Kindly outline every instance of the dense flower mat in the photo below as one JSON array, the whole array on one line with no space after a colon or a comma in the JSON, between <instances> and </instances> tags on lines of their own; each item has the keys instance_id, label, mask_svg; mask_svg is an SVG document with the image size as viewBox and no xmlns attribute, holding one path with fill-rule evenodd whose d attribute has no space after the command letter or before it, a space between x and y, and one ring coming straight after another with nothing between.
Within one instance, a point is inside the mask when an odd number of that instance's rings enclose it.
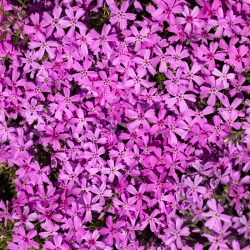
<instances>
[{"instance_id":1,"label":"dense flower mat","mask_svg":"<svg viewBox=\"0 0 250 250\"><path fill-rule=\"evenodd\" d=\"M2 223L3 249L86 249L161 250L250 249L250 194L249 190L250 178L250 115L249 86L250 52L250 0L222 0L189 2L184 0L123 1L103 0L10 1L2 0L0 12L1 29L0 38L0 148L0 163L7 163L15 172L15 195L0 201L0 216Z\"/></svg>"}]
</instances>

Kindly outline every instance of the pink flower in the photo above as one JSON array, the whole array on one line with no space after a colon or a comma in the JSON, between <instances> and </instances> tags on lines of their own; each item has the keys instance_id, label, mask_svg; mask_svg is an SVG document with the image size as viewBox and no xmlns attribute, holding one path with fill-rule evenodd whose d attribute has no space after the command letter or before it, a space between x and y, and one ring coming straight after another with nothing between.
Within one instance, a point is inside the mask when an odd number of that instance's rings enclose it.
<instances>
[{"instance_id":1,"label":"pink flower","mask_svg":"<svg viewBox=\"0 0 250 250\"><path fill-rule=\"evenodd\" d=\"M208 213L203 212L202 215L202 216L207 217L211 217L205 224L205 226L209 228L209 229L213 229L216 225L218 222L218 221L222 220L225 222L230 222L231 216L223 214L221 213L225 210L224 209L219 203L217 204L215 199L212 199L207 202L208 207L213 211L206 212Z\"/></svg>"},{"instance_id":2,"label":"pink flower","mask_svg":"<svg viewBox=\"0 0 250 250\"><path fill-rule=\"evenodd\" d=\"M248 69L249 60L248 58L244 58L248 51L248 48L244 45L242 45L237 48L235 46L231 46L229 49L229 59L226 59L225 62L230 64L231 66L235 66L235 71L240 73L243 71L243 67L242 63L244 63L245 67L247 67Z\"/></svg>"},{"instance_id":3,"label":"pink flower","mask_svg":"<svg viewBox=\"0 0 250 250\"><path fill-rule=\"evenodd\" d=\"M133 195L135 195L129 199L132 204L136 202L136 207L138 212L141 211L142 204L142 200L147 201L145 202L150 202L150 198L142 194L146 192L146 184L142 183L140 186L138 191L136 190L134 186L130 185L127 187L127 191Z\"/></svg>"},{"instance_id":4,"label":"pink flower","mask_svg":"<svg viewBox=\"0 0 250 250\"><path fill-rule=\"evenodd\" d=\"M141 94L141 85L147 88L149 88L153 86L154 84L153 82L149 82L146 80L142 79L145 75L148 72L144 69L139 69L137 74L137 76L135 72L132 68L128 68L126 72L132 79L130 80L125 81L124 86L127 88L134 86L134 93L137 95Z\"/></svg>"},{"instance_id":5,"label":"pink flower","mask_svg":"<svg viewBox=\"0 0 250 250\"><path fill-rule=\"evenodd\" d=\"M203 178L201 176L197 175L196 174L194 181L194 182L188 177L185 181L185 185L187 185L189 187L186 194L187 196L192 195L194 203L195 202L197 202L199 200L198 195L198 193L203 194L207 193L206 192L206 188L200 185L198 185L202 182Z\"/></svg>"},{"instance_id":6,"label":"pink flower","mask_svg":"<svg viewBox=\"0 0 250 250\"><path fill-rule=\"evenodd\" d=\"M119 232L118 229L124 226L127 223L124 221L119 221L115 224L117 225L113 225L112 216L108 216L107 220L106 218L106 223L108 227L109 228L101 228L99 231L99 232L101 235L105 235L108 234L108 236L106 239L106 244L112 246L113 244L113 239L114 237L119 244L125 240L125 235Z\"/></svg>"},{"instance_id":7,"label":"pink flower","mask_svg":"<svg viewBox=\"0 0 250 250\"><path fill-rule=\"evenodd\" d=\"M76 26L77 27L80 29L84 29L85 27L85 26L82 22L78 21L84 14L85 11L81 8L78 9L74 17L74 13L73 10L70 6L70 8L65 10L67 16L60 20L60 24L62 28L70 27L70 29L67 34L68 37L72 37L74 34Z\"/></svg>"},{"instance_id":8,"label":"pink flower","mask_svg":"<svg viewBox=\"0 0 250 250\"><path fill-rule=\"evenodd\" d=\"M101 249L105 248L105 243L101 241L97 241L97 239L98 239L100 235L98 231L99 230L94 230L94 232L90 234L86 234L83 238L85 239L85 241L83 245L83 247L88 247L87 249L91 248L89 249L93 250L98 249L102 248Z\"/></svg>"},{"instance_id":9,"label":"pink flower","mask_svg":"<svg viewBox=\"0 0 250 250\"><path fill-rule=\"evenodd\" d=\"M172 1L166 2L166 3L162 1L158 1L157 6L158 8L154 11L152 13L152 17L154 17L154 19L161 22L166 21L173 25L175 24L175 13L182 13L183 11L183 9L179 2L174 0L170 0Z\"/></svg>"},{"instance_id":10,"label":"pink flower","mask_svg":"<svg viewBox=\"0 0 250 250\"><path fill-rule=\"evenodd\" d=\"M129 44L130 43L135 43L135 46L134 51L139 51L141 48L143 42L147 41L147 35L149 31L149 28L145 26L143 27L141 31L138 31L138 30L134 25L130 28L133 35L134 36L126 36L124 41Z\"/></svg>"},{"instance_id":11,"label":"pink flower","mask_svg":"<svg viewBox=\"0 0 250 250\"><path fill-rule=\"evenodd\" d=\"M224 89L224 87L223 83L217 83L214 76L211 76L207 78L207 79L211 87L207 87L203 86L201 88L201 95L205 95L210 94L210 96L207 102L208 105L214 106L216 101L216 96L220 99L222 99L224 95L218 91Z\"/></svg>"},{"instance_id":12,"label":"pink flower","mask_svg":"<svg viewBox=\"0 0 250 250\"><path fill-rule=\"evenodd\" d=\"M6 206L2 200L0 202L0 208L4 210L2 211L0 211L0 218L2 221L3 216L5 221L4 224L6 228L7 226L7 221L8 217L12 222L14 222L14 218L12 218L12 217L8 211L8 209L9 201L6 201Z\"/></svg>"},{"instance_id":13,"label":"pink flower","mask_svg":"<svg viewBox=\"0 0 250 250\"><path fill-rule=\"evenodd\" d=\"M187 87L182 86L178 86L176 85L171 89L168 91L175 97L169 98L164 102L168 105L168 108L172 108L177 102L179 104L180 112L182 113L188 110L188 107L185 100L186 99L191 101L194 102L196 101L196 99L195 95L191 94L185 94L186 90L187 92Z\"/></svg>"},{"instance_id":14,"label":"pink flower","mask_svg":"<svg viewBox=\"0 0 250 250\"><path fill-rule=\"evenodd\" d=\"M150 224L150 229L153 233L154 232L157 230L155 223L159 224L160 226L161 224L160 218L156 218L157 215L161 213L160 212L158 209L156 209L151 213L150 217L146 212L144 215L144 219L142 223L141 224L140 231L141 229L141 231L145 229L148 224Z\"/></svg>"},{"instance_id":15,"label":"pink flower","mask_svg":"<svg viewBox=\"0 0 250 250\"><path fill-rule=\"evenodd\" d=\"M211 73L214 75L219 77L216 81L218 84L222 82L223 82L224 88L225 89L229 88L229 82L228 84L227 79L233 79L235 78L235 74L231 73L228 74L229 68L229 66L228 65L224 65L221 73L218 69L214 68L213 72Z\"/></svg>"},{"instance_id":16,"label":"pink flower","mask_svg":"<svg viewBox=\"0 0 250 250\"><path fill-rule=\"evenodd\" d=\"M22 250L23 249L28 249L30 247L34 247L36 249L40 248L39 247L39 243L36 242L30 239L34 238L37 234L37 231L35 230L31 230L26 236L25 229L23 227L19 227L15 229L15 232L19 234L20 235L13 235L13 241L19 243Z\"/></svg>"},{"instance_id":17,"label":"pink flower","mask_svg":"<svg viewBox=\"0 0 250 250\"><path fill-rule=\"evenodd\" d=\"M68 245L64 243L62 243L62 236L60 235L55 235L53 239L54 243L54 244L50 241L45 241L44 248L49 249L53 249L68 250Z\"/></svg>"},{"instance_id":18,"label":"pink flower","mask_svg":"<svg viewBox=\"0 0 250 250\"><path fill-rule=\"evenodd\" d=\"M121 7L120 11L115 5L111 5L110 8L111 12L112 12L116 15L110 18L110 22L112 25L118 22L119 25L122 30L127 28L128 21L126 20L135 20L136 18L136 14L129 13L125 13L129 7L129 1L124 1L121 6Z\"/></svg>"},{"instance_id":19,"label":"pink flower","mask_svg":"<svg viewBox=\"0 0 250 250\"><path fill-rule=\"evenodd\" d=\"M90 192L86 194L83 194L83 198L85 211L86 213L84 219L85 222L91 222L92 220L92 211L95 211L99 213L101 212L103 208L98 204L100 203L95 204L91 204L95 202L93 201L92 200L92 196Z\"/></svg>"},{"instance_id":20,"label":"pink flower","mask_svg":"<svg viewBox=\"0 0 250 250\"><path fill-rule=\"evenodd\" d=\"M183 219L177 218L175 222L175 225L169 224L169 227L166 229L165 230L168 234L169 232L169 237L165 236L166 240L164 240L164 243L167 245L172 245L170 244L176 242L176 244L178 248L182 248L182 244L183 245L181 240L181 236L186 236L190 235L190 233L188 227L185 227L181 228L184 221Z\"/></svg>"},{"instance_id":21,"label":"pink flower","mask_svg":"<svg viewBox=\"0 0 250 250\"><path fill-rule=\"evenodd\" d=\"M186 24L184 32L185 31L189 35L194 28L194 26L200 28L204 27L205 23L204 21L198 18L199 12L200 14L200 9L196 5L192 11L186 6L188 5L184 5L183 9L185 10L181 13L185 16L185 18L181 17L177 17L176 20L176 24L178 25L187 23Z\"/></svg>"},{"instance_id":22,"label":"pink flower","mask_svg":"<svg viewBox=\"0 0 250 250\"><path fill-rule=\"evenodd\" d=\"M189 56L188 50L187 49L183 49L183 46L178 44L177 45L175 49L174 48L171 44L167 49L166 54L168 56L164 57L166 61L170 63L170 68L175 70L178 68L176 67L184 68L186 67L186 63L181 60Z\"/></svg>"},{"instance_id":23,"label":"pink flower","mask_svg":"<svg viewBox=\"0 0 250 250\"><path fill-rule=\"evenodd\" d=\"M51 36L55 28L56 28L58 35L61 37L65 34L62 26L61 25L63 19L60 19L61 14L62 10L62 8L58 6L55 6L52 12L53 14L53 18L46 12L44 12L43 17L44 20L43 20L46 25L44 26L48 26L46 29L46 33L47 37Z\"/></svg>"}]
</instances>

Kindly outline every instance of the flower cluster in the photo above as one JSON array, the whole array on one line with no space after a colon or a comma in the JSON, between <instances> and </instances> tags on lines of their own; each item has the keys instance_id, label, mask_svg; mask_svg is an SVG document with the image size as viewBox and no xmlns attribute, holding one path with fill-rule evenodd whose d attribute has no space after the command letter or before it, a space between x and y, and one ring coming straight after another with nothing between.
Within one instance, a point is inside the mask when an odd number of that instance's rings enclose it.
<instances>
[{"instance_id":1,"label":"flower cluster","mask_svg":"<svg viewBox=\"0 0 250 250\"><path fill-rule=\"evenodd\" d=\"M174 250L250 249L250 194L249 190L250 178L250 110L248 73L250 69L250 0L196 0L195 5L183 0L123 1L107 0L17 1L22 7L10 1L1 0L0 55L0 163L5 163L16 169L16 195L10 202L0 200L0 217L5 228L12 227L12 240L7 244L7 249L73 249Z\"/></svg>"}]
</instances>

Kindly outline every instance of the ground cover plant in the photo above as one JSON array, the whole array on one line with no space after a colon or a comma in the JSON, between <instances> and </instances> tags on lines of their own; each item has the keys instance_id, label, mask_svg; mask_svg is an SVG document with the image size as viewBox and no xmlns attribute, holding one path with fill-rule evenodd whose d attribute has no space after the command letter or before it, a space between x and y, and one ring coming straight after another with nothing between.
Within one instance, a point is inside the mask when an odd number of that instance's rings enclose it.
<instances>
[{"instance_id":1,"label":"ground cover plant","mask_svg":"<svg viewBox=\"0 0 250 250\"><path fill-rule=\"evenodd\" d=\"M250 52L250 0L197 0L192 2L183 0L130 0L126 1L102 0L76 0L50 1L0 0L0 221L0 249L49 249L60 250L71 249L176 250L214 250L221 249L250 250L250 175L250 102L249 98Z\"/></svg>"}]
</instances>

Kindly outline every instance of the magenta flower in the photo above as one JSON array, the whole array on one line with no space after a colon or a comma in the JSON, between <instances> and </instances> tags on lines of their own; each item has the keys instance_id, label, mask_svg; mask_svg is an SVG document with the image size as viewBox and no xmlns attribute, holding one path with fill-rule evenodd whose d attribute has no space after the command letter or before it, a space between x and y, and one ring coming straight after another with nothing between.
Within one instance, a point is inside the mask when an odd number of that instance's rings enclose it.
<instances>
[{"instance_id":1,"label":"magenta flower","mask_svg":"<svg viewBox=\"0 0 250 250\"><path fill-rule=\"evenodd\" d=\"M190 71L188 66L187 65L184 69L184 72L186 76L186 78L189 82L189 90L190 90L194 92L195 92L194 83L192 82L196 82L199 86L203 84L204 82L204 81L203 77L202 77L198 75L196 75L198 71L202 70L201 69L201 67L198 63L194 63L191 70Z\"/></svg>"},{"instance_id":2,"label":"magenta flower","mask_svg":"<svg viewBox=\"0 0 250 250\"><path fill-rule=\"evenodd\" d=\"M157 209L156 209L151 213L150 217L149 215L145 213L144 221L141 224L140 230L144 230L149 223L150 225L150 229L153 233L154 232L158 229L156 229L156 225L155 223L162 225L161 224L161 223L160 219L156 218L155 217L161 212Z\"/></svg>"},{"instance_id":3,"label":"magenta flower","mask_svg":"<svg viewBox=\"0 0 250 250\"><path fill-rule=\"evenodd\" d=\"M137 76L135 72L132 68L128 68L126 72L130 78L132 78L131 80L127 80L124 84L124 85L126 88L130 88L130 87L134 86L134 93L137 95L141 94L142 90L141 85L147 88L149 88L153 86L154 84L153 82L149 82L146 80L142 79L145 75L147 73L146 69L140 68L142 69L139 69L137 74Z\"/></svg>"},{"instance_id":4,"label":"magenta flower","mask_svg":"<svg viewBox=\"0 0 250 250\"><path fill-rule=\"evenodd\" d=\"M95 211L99 213L101 212L103 208L97 203L98 204L91 204L95 201L92 201L92 197L91 193L86 193L88 194L84 194L83 197L85 212L86 212L84 219L85 222L91 222L92 220L92 211Z\"/></svg>"},{"instance_id":5,"label":"magenta flower","mask_svg":"<svg viewBox=\"0 0 250 250\"><path fill-rule=\"evenodd\" d=\"M135 57L134 60L135 63L139 64L139 66L137 70L138 71L141 67L148 70L152 76L156 74L156 72L155 68L158 62L158 60L155 56L155 58L150 58L150 50L148 49L144 49L143 51L143 55L144 59L143 59L139 57Z\"/></svg>"},{"instance_id":6,"label":"magenta flower","mask_svg":"<svg viewBox=\"0 0 250 250\"><path fill-rule=\"evenodd\" d=\"M20 245L21 249L28 249L30 247L34 247L36 249L40 248L39 247L39 243L36 242L30 239L34 238L37 234L37 231L35 230L31 230L26 236L25 229L23 227L19 227L15 229L15 232L19 234L20 235L13 235L13 241L18 243Z\"/></svg>"},{"instance_id":7,"label":"magenta flower","mask_svg":"<svg viewBox=\"0 0 250 250\"><path fill-rule=\"evenodd\" d=\"M244 63L245 67L248 67L249 61L249 59L244 57L247 53L248 49L246 46L242 45L237 48L235 46L231 46L229 49L229 59L226 59L225 62L230 64L231 66L235 66L235 71L239 73L240 73L243 71L243 67L242 63Z\"/></svg>"},{"instance_id":8,"label":"magenta flower","mask_svg":"<svg viewBox=\"0 0 250 250\"><path fill-rule=\"evenodd\" d=\"M234 14L233 10L228 10L227 13L226 17L227 23L226 22L225 29L223 35L228 37L232 37L235 34L239 35L240 34L242 30L241 31L240 25L243 21L243 19L239 16L234 15Z\"/></svg>"},{"instance_id":9,"label":"magenta flower","mask_svg":"<svg viewBox=\"0 0 250 250\"><path fill-rule=\"evenodd\" d=\"M135 121L130 124L131 128L138 128L140 125L141 124L145 127L148 123L148 121L152 121L156 118L154 114L155 114L155 111L152 109L151 109L147 111L145 109L142 105L138 104L137 107L137 112L130 109L126 109L125 114L126 112L127 117L131 119L136 119Z\"/></svg>"},{"instance_id":10,"label":"magenta flower","mask_svg":"<svg viewBox=\"0 0 250 250\"><path fill-rule=\"evenodd\" d=\"M6 228L7 226L7 219L10 219L13 223L14 221L14 219L8 211L8 209L9 201L6 201L6 206L2 200L0 202L0 208L4 210L2 211L0 211L0 218L2 221L3 216L5 221L4 224Z\"/></svg>"},{"instance_id":11,"label":"magenta flower","mask_svg":"<svg viewBox=\"0 0 250 250\"><path fill-rule=\"evenodd\" d=\"M130 43L135 43L135 46L134 51L139 51L141 48L143 42L147 41L147 35L149 31L149 28L145 26L143 27L141 31L137 31L139 30L134 26L130 26L132 27L130 28L133 35L134 36L126 36L124 41L129 44Z\"/></svg>"},{"instance_id":12,"label":"magenta flower","mask_svg":"<svg viewBox=\"0 0 250 250\"><path fill-rule=\"evenodd\" d=\"M173 185L167 181L164 184L164 180L167 174L167 172L166 171L162 171L160 177L158 178L154 172L151 172L148 176L149 180L154 183L152 184L147 184L146 189L148 191L155 191L155 196L158 200L161 196L162 190L167 189L169 192L172 189Z\"/></svg>"},{"instance_id":13,"label":"magenta flower","mask_svg":"<svg viewBox=\"0 0 250 250\"><path fill-rule=\"evenodd\" d=\"M74 16L73 10L71 7L70 8L65 10L65 12L67 16L60 20L60 24L62 28L70 27L70 28L67 34L68 37L72 37L74 34L76 26L77 27L80 29L84 29L85 27L85 26L82 22L78 21L83 15L85 11L83 9L79 8ZM59 14L58 12L57 14Z\"/></svg>"},{"instance_id":14,"label":"magenta flower","mask_svg":"<svg viewBox=\"0 0 250 250\"><path fill-rule=\"evenodd\" d=\"M242 91L244 91L250 93L250 86L241 86L245 83L246 79L245 77L239 74L238 75L237 80L235 79L229 80L230 83L233 87L234 88L229 91L229 97L233 97L237 93L239 98L242 99L243 99L243 95Z\"/></svg>"},{"instance_id":15,"label":"magenta flower","mask_svg":"<svg viewBox=\"0 0 250 250\"><path fill-rule=\"evenodd\" d=\"M161 22L166 21L173 25L175 24L175 13L182 13L183 11L183 7L178 3L180 2L173 0L170 1L165 3L163 1L159 1L157 4L157 8L158 7L155 11L152 12L152 17L154 17L154 19Z\"/></svg>"},{"instance_id":16,"label":"magenta flower","mask_svg":"<svg viewBox=\"0 0 250 250\"><path fill-rule=\"evenodd\" d=\"M178 248L182 248L183 244L182 243L181 236L186 236L190 235L190 233L188 227L183 227L182 229L182 225L184 221L183 219L177 218L175 222L175 225L169 224L169 226L165 231L170 234L168 235L171 236L167 238L164 243L167 245L171 245L172 243L176 242L176 244Z\"/></svg>"},{"instance_id":17,"label":"magenta flower","mask_svg":"<svg viewBox=\"0 0 250 250\"><path fill-rule=\"evenodd\" d=\"M101 35L96 32L95 30L91 30L90 33L90 38L95 39L97 39L90 45L90 49L94 51L94 54L98 54L100 50L99 47L100 45L102 48L102 50L103 52L111 54L113 51L110 46L110 42L116 41L117 39L117 35L115 34L107 35L110 33L111 29L111 25L109 24L104 24L101 34Z\"/></svg>"},{"instance_id":18,"label":"magenta flower","mask_svg":"<svg viewBox=\"0 0 250 250\"><path fill-rule=\"evenodd\" d=\"M87 249L89 249L93 250L101 248L101 249L105 248L105 243L101 241L97 241L97 240L100 236L99 232L97 231L99 230L93 230L95 231L91 234L87 234L83 237L85 240L84 245L83 243L83 247L87 247Z\"/></svg>"},{"instance_id":19,"label":"magenta flower","mask_svg":"<svg viewBox=\"0 0 250 250\"><path fill-rule=\"evenodd\" d=\"M38 191L36 195L29 200L33 201L37 201L42 203L40 204L45 207L49 204L51 204L55 202L58 199L59 195L60 194L55 195L56 188L52 186L47 186L47 190L45 192L44 185L38 185L37 191Z\"/></svg>"},{"instance_id":20,"label":"magenta flower","mask_svg":"<svg viewBox=\"0 0 250 250\"><path fill-rule=\"evenodd\" d=\"M43 130L50 136L48 137L43 137L42 136L41 141L44 145L45 146L47 146L48 143L52 143L50 142L53 141L52 144L53 150L56 151L61 149L61 146L59 140L64 140L70 136L67 134L60 134L64 127L62 124L58 124L56 128L53 129L51 126L42 126Z\"/></svg>"},{"instance_id":21,"label":"magenta flower","mask_svg":"<svg viewBox=\"0 0 250 250\"><path fill-rule=\"evenodd\" d=\"M14 131L15 133L15 128L11 127L8 127L6 122L4 121L2 125L0 122L0 133L1 139L0 141L3 143L7 141L8 140L10 141L15 139L15 137L13 133Z\"/></svg>"},{"instance_id":22,"label":"magenta flower","mask_svg":"<svg viewBox=\"0 0 250 250\"><path fill-rule=\"evenodd\" d=\"M133 146L135 141L136 143L138 142L142 139L138 138L140 137L144 134L144 130L142 129L138 129L134 127L131 127L131 125L127 125L129 126L127 127L130 134L125 133L121 133L119 136L119 139L122 140L129 140L126 144L126 148L129 149L131 149Z\"/></svg>"},{"instance_id":23,"label":"magenta flower","mask_svg":"<svg viewBox=\"0 0 250 250\"><path fill-rule=\"evenodd\" d=\"M243 227L238 228L237 232L240 234L244 234L244 237L247 238L250 232L250 219L247 220L246 216L243 215L240 219L240 221L243 226Z\"/></svg>"},{"instance_id":24,"label":"magenta flower","mask_svg":"<svg viewBox=\"0 0 250 250\"><path fill-rule=\"evenodd\" d=\"M183 86L179 86L179 88L176 84L171 90L168 91L175 97L169 98L164 102L168 105L168 108L172 108L174 105L178 103L179 104L180 112L182 113L188 110L188 107L185 100L186 99L191 101L194 102L196 101L196 97L192 94L185 94L185 93L187 90L187 88Z\"/></svg>"},{"instance_id":25,"label":"magenta flower","mask_svg":"<svg viewBox=\"0 0 250 250\"><path fill-rule=\"evenodd\" d=\"M216 66L215 61L215 59L220 61L224 61L225 59L226 54L224 52L220 52L220 51L216 53L216 51L218 47L218 43L216 42L212 42L211 41L210 46L209 50L205 45L202 44L198 49L198 53L200 54L200 56L199 56L202 61L205 61L204 65L208 64L209 65L208 68L210 71L214 70ZM205 55L204 57L201 57L201 55Z\"/></svg>"},{"instance_id":26,"label":"magenta flower","mask_svg":"<svg viewBox=\"0 0 250 250\"><path fill-rule=\"evenodd\" d=\"M189 82L183 78L183 73L182 68L178 68L175 75L170 71L166 72L165 74L170 80L163 81L166 86L166 88L171 88L175 85L180 85L189 86Z\"/></svg>"},{"instance_id":27,"label":"magenta flower","mask_svg":"<svg viewBox=\"0 0 250 250\"><path fill-rule=\"evenodd\" d=\"M166 54L167 56L163 59L170 63L170 68L175 70L178 68L176 67L184 68L186 67L186 63L181 60L189 56L188 50L187 49L183 49L183 46L178 44L176 47L176 50L171 44L167 49Z\"/></svg>"},{"instance_id":28,"label":"magenta flower","mask_svg":"<svg viewBox=\"0 0 250 250\"><path fill-rule=\"evenodd\" d=\"M132 201L129 197L128 200L125 195L126 194L122 194L121 196L121 200L120 200L116 198L113 199L114 205L115 208L120 209L122 210L120 211L122 211L124 215L126 215L131 219L132 217L131 212L135 211L136 209L134 205L132 204L134 204L133 199Z\"/></svg>"},{"instance_id":29,"label":"magenta flower","mask_svg":"<svg viewBox=\"0 0 250 250\"><path fill-rule=\"evenodd\" d=\"M44 32L44 28L46 25L46 23L43 19L40 23L40 17L38 13L34 13L36 14L31 14L30 17L31 21L33 22L34 26L26 25L24 25L23 29L23 33L26 34L32 34L36 33L37 35L41 33L42 32Z\"/></svg>"},{"instance_id":30,"label":"magenta flower","mask_svg":"<svg viewBox=\"0 0 250 250\"><path fill-rule=\"evenodd\" d=\"M194 26L195 26L199 28L203 28L205 25L204 21L198 18L200 11L200 10L196 5L192 11L190 11L190 10L185 4L183 8L184 9L182 13L185 17L186 18L180 17L176 17L176 24L178 25L187 23L186 24L184 32L185 31L189 35L194 28Z\"/></svg>"},{"instance_id":31,"label":"magenta flower","mask_svg":"<svg viewBox=\"0 0 250 250\"><path fill-rule=\"evenodd\" d=\"M136 202L136 207L138 211L141 211L142 203L143 205L142 200L146 201L147 203L150 202L150 198L142 194L146 191L146 186L143 182L140 186L138 191L136 190L134 186L130 185L127 187L127 191L133 195L134 195L134 196L130 198L130 202L132 202L132 204Z\"/></svg>"},{"instance_id":32,"label":"magenta flower","mask_svg":"<svg viewBox=\"0 0 250 250\"><path fill-rule=\"evenodd\" d=\"M43 247L46 249L55 249L66 250L68 249L68 245L64 243L62 243L62 236L60 235L55 235L53 239L54 243L54 244L50 241L45 241L45 243Z\"/></svg>"},{"instance_id":33,"label":"magenta flower","mask_svg":"<svg viewBox=\"0 0 250 250\"><path fill-rule=\"evenodd\" d=\"M125 13L129 7L129 3L128 1L124 1L121 6L120 11L115 5L111 5L110 8L111 12L112 12L116 15L110 18L110 22L112 25L118 22L119 25L122 30L127 28L128 21L126 20L135 20L136 18L136 14L129 13Z\"/></svg>"},{"instance_id":34,"label":"magenta flower","mask_svg":"<svg viewBox=\"0 0 250 250\"><path fill-rule=\"evenodd\" d=\"M225 132L224 132L226 128L226 125L222 125L223 123L222 118L221 120L220 116L214 116L214 126L207 124L204 125L204 129L211 132L211 133L208 140L215 143L222 139L224 139L226 138L228 134Z\"/></svg>"},{"instance_id":35,"label":"magenta flower","mask_svg":"<svg viewBox=\"0 0 250 250\"><path fill-rule=\"evenodd\" d=\"M89 147L91 151L92 152L86 151L84 152L82 156L86 159L91 160L91 163L95 165L93 166L96 166L97 162L101 165L102 165L106 162L100 157L105 153L105 151L104 147L97 148L99 147L97 145L92 143L92 144L89 145Z\"/></svg>"},{"instance_id":36,"label":"magenta flower","mask_svg":"<svg viewBox=\"0 0 250 250\"><path fill-rule=\"evenodd\" d=\"M17 141L12 141L11 146L12 153L13 155L13 159L16 160L20 157L22 157L23 160L25 160L29 158L29 154L28 151L33 144L32 140L30 140L26 142L24 142L24 138L21 136L17 138Z\"/></svg>"},{"instance_id":37,"label":"magenta flower","mask_svg":"<svg viewBox=\"0 0 250 250\"><path fill-rule=\"evenodd\" d=\"M194 183L189 177L185 180L185 184L189 187L187 192L186 193L187 197L188 196L192 195L194 203L195 202L197 202L199 200L198 193L203 194L207 193L206 192L206 188L200 185L198 185L202 182L203 178L201 176L197 175L196 174L194 181Z\"/></svg>"},{"instance_id":38,"label":"magenta flower","mask_svg":"<svg viewBox=\"0 0 250 250\"><path fill-rule=\"evenodd\" d=\"M23 213L22 215L20 210L19 212L13 214L12 217L17 220L20 220L14 225L18 226L24 224L27 230L35 229L34 228L34 224L31 223L31 221L35 221L37 218L38 217L36 213L29 214L30 208L27 206L23 208Z\"/></svg>"},{"instance_id":39,"label":"magenta flower","mask_svg":"<svg viewBox=\"0 0 250 250\"><path fill-rule=\"evenodd\" d=\"M112 218L112 216L109 216L106 221L108 228L101 228L99 231L99 232L101 235L105 235L108 234L108 236L106 239L106 244L112 246L113 244L113 238L115 238L118 243L120 243L124 241L125 237L125 235L119 232L118 229L124 226L127 223L124 221L119 221L115 224L117 225L113 225Z\"/></svg>"},{"instance_id":40,"label":"magenta flower","mask_svg":"<svg viewBox=\"0 0 250 250\"><path fill-rule=\"evenodd\" d=\"M214 75L219 77L216 81L218 84L222 82L223 82L224 88L225 89L229 88L229 84L227 80L228 79L233 79L235 78L235 74L231 73L228 74L229 68L229 66L228 65L224 65L221 73L218 69L214 68L213 72L211 73Z\"/></svg>"},{"instance_id":41,"label":"magenta flower","mask_svg":"<svg viewBox=\"0 0 250 250\"><path fill-rule=\"evenodd\" d=\"M53 12L53 17L52 17L46 12L44 12L43 17L44 24L47 24L44 26L48 26L46 29L46 31L47 37L51 36L55 28L56 28L57 32L60 37L64 35L65 34L62 25L61 27L62 19L60 19L61 14L62 10L62 8L57 6L53 8L52 14Z\"/></svg>"},{"instance_id":42,"label":"magenta flower","mask_svg":"<svg viewBox=\"0 0 250 250\"><path fill-rule=\"evenodd\" d=\"M83 238L86 233L85 229L83 228L87 228L83 225L81 217L75 216L72 219L70 218L66 220L65 219L65 224L61 227L64 229L69 229L68 233L66 233L66 239L73 239L79 242L81 242Z\"/></svg>"},{"instance_id":43,"label":"magenta flower","mask_svg":"<svg viewBox=\"0 0 250 250\"><path fill-rule=\"evenodd\" d=\"M78 62L75 62L75 64L73 66L76 71L81 72L79 73L73 74L73 78L77 81L78 81L80 85L87 85L85 86L91 85L90 78L91 77L96 77L99 75L96 72L92 71L89 70L92 64L92 62L87 59L85 59L85 60L82 67Z\"/></svg>"},{"instance_id":44,"label":"magenta flower","mask_svg":"<svg viewBox=\"0 0 250 250\"><path fill-rule=\"evenodd\" d=\"M224 87L223 83L217 83L214 76L211 76L207 78L207 79L211 87L210 88L208 87L202 86L201 89L201 95L211 94L207 102L208 105L214 106L216 101L216 97L219 97L217 98L222 99L224 95L218 91L224 89Z\"/></svg>"},{"instance_id":45,"label":"magenta flower","mask_svg":"<svg viewBox=\"0 0 250 250\"><path fill-rule=\"evenodd\" d=\"M207 217L211 217L204 225L210 229L212 229L217 225L218 221L222 221L221 220L226 222L230 222L231 217L228 215L223 214L221 213L225 210L224 209L219 203L217 204L215 199L212 199L207 202L208 207L209 207L212 211L202 213L202 216Z\"/></svg>"},{"instance_id":46,"label":"magenta flower","mask_svg":"<svg viewBox=\"0 0 250 250\"><path fill-rule=\"evenodd\" d=\"M30 51L28 49L26 53L24 53L25 57L20 58L25 65L23 69L24 69L24 72L30 72L31 68L38 69L40 65L36 62L35 61L37 57L35 53L35 51Z\"/></svg>"},{"instance_id":47,"label":"magenta flower","mask_svg":"<svg viewBox=\"0 0 250 250\"><path fill-rule=\"evenodd\" d=\"M112 195L112 191L108 189L107 190L107 186L106 182L103 182L100 187L94 186L91 188L91 192L97 195L93 198L92 202L93 200L94 204L96 202L99 200L100 207L101 205L102 207L105 203L105 199L106 201L105 197L111 197Z\"/></svg>"},{"instance_id":48,"label":"magenta flower","mask_svg":"<svg viewBox=\"0 0 250 250\"><path fill-rule=\"evenodd\" d=\"M27 111L26 110L25 114L27 117L26 119L29 124L31 124L36 120L40 117L39 116L37 112L42 111L43 109L43 105L37 105L37 100L33 98L31 99L31 103L30 105L27 101L24 105L24 107L25 107Z\"/></svg>"},{"instance_id":49,"label":"magenta flower","mask_svg":"<svg viewBox=\"0 0 250 250\"><path fill-rule=\"evenodd\" d=\"M240 248L240 244L237 240L233 240L232 243L232 245L233 249L238 250L249 250L249 246L243 247L245 248Z\"/></svg>"},{"instance_id":50,"label":"magenta flower","mask_svg":"<svg viewBox=\"0 0 250 250\"><path fill-rule=\"evenodd\" d=\"M43 34L39 33L38 32L37 36L40 42L34 41L29 42L29 49L34 50L32 49L39 48L39 49L36 53L36 54L40 61L41 60L45 52L45 50L48 54L50 59L54 59L55 55L55 49L50 47L57 47L58 45L59 44L55 41L46 41L46 37Z\"/></svg>"},{"instance_id":51,"label":"magenta flower","mask_svg":"<svg viewBox=\"0 0 250 250\"><path fill-rule=\"evenodd\" d=\"M65 164L64 169L64 174L63 172L59 175L62 180L64 180L69 181L68 185L69 187L73 187L74 186L74 182L79 185L80 184L78 176L79 175L82 173L83 169L80 165L76 165L78 166L73 170L71 166L69 164Z\"/></svg>"},{"instance_id":52,"label":"magenta flower","mask_svg":"<svg viewBox=\"0 0 250 250\"><path fill-rule=\"evenodd\" d=\"M40 214L38 214L38 218L39 222L46 220L46 223L51 222L53 220L57 222L61 222L63 217L61 214L57 213L55 213L58 206L59 205L55 203L51 205L48 208L44 207L43 207L39 204L37 205L37 209Z\"/></svg>"},{"instance_id":53,"label":"magenta flower","mask_svg":"<svg viewBox=\"0 0 250 250\"><path fill-rule=\"evenodd\" d=\"M223 235L219 234L215 232L214 235L215 236L205 233L201 235L205 237L212 243L210 247L212 249L213 249L217 250L218 248L221 249L229 249L226 243L229 242L225 239L224 239Z\"/></svg>"}]
</instances>

